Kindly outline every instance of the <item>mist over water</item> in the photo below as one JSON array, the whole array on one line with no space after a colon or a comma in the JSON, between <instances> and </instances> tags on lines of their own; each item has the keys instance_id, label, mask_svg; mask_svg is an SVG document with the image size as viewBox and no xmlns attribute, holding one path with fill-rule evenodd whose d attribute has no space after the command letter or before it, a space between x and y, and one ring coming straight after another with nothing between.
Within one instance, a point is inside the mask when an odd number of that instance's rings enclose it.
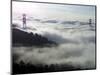
<instances>
[{"instance_id":1,"label":"mist over water","mask_svg":"<svg viewBox=\"0 0 100 75\"><path fill-rule=\"evenodd\" d=\"M95 30L91 30L91 29L95 29L95 25L92 26L94 27L90 27L87 23L87 25L80 25L79 23L72 25L73 24L68 24L64 25L59 23L39 23L34 21L30 21L27 26L33 28L37 29L35 30L33 30L27 29L28 32L31 32L41 34L41 35L46 37L50 40L54 41L59 44L58 46L50 47L33 47L35 46L29 47L13 47L13 55L16 55L17 57L15 61L16 63L20 63L20 61L23 61L25 63L30 63L35 65L36 64L49 64L47 65L56 64L67 64L72 65L78 67L76 66L81 66L81 68L95 68L95 37ZM21 23L17 24L20 25L20 24Z\"/></svg>"}]
</instances>

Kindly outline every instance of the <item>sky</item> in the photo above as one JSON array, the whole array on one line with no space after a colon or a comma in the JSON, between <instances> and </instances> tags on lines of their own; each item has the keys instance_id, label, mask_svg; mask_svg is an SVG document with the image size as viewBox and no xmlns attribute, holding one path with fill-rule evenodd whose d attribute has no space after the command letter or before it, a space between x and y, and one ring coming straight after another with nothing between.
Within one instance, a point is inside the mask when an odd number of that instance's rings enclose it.
<instances>
[{"instance_id":1,"label":"sky","mask_svg":"<svg viewBox=\"0 0 100 75\"><path fill-rule=\"evenodd\" d=\"M27 2L19 2L13 1L12 4L12 13L13 17L17 17L22 15L24 13L28 15L26 16L28 16L41 19L50 19L65 20L74 20L85 21L91 18L91 19L95 19L95 6L84 6L80 5L82 6L78 5L69 5L65 4L67 5L59 4L53 4L41 3Z\"/></svg>"}]
</instances>

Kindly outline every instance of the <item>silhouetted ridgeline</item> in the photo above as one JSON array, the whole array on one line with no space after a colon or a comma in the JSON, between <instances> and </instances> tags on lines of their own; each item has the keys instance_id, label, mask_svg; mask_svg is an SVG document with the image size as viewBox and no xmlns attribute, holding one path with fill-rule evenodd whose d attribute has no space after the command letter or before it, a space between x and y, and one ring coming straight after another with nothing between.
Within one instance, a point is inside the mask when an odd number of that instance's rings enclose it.
<instances>
[{"instance_id":1,"label":"silhouetted ridgeline","mask_svg":"<svg viewBox=\"0 0 100 75\"><path fill-rule=\"evenodd\" d=\"M34 65L27 63L29 64L24 64L23 62L19 63L21 64L13 63L13 74L19 74L32 73L36 73L49 72L62 71L70 70L74 70L74 67L73 67L69 65L61 65L55 64L47 65L37 64L39 65Z\"/></svg>"},{"instance_id":2,"label":"silhouetted ridgeline","mask_svg":"<svg viewBox=\"0 0 100 75\"><path fill-rule=\"evenodd\" d=\"M88 70L88 68L81 68L81 66L76 66L76 67L71 65L65 64L54 64L48 65L44 64L46 65L42 64L39 64L35 65L28 63L26 64L22 62L18 63L20 64L14 63L13 64L13 72L12 70L13 74L21 74L34 73L38 73L51 72L65 71L81 70ZM91 69L93 69L92 67ZM89 69L90 69L90 68L89 67Z\"/></svg>"},{"instance_id":3,"label":"silhouetted ridgeline","mask_svg":"<svg viewBox=\"0 0 100 75\"><path fill-rule=\"evenodd\" d=\"M29 33L16 28L12 28L12 45L15 46L48 46L57 45L57 43L53 41L47 39L47 38L40 35L36 33L32 34L34 33Z\"/></svg>"}]
</instances>

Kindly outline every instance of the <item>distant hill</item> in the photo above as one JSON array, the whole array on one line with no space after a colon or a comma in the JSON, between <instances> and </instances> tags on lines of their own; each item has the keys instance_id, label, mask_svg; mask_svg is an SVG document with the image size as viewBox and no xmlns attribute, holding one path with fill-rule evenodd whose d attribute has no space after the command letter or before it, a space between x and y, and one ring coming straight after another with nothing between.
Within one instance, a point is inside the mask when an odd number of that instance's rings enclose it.
<instances>
[{"instance_id":1,"label":"distant hill","mask_svg":"<svg viewBox=\"0 0 100 75\"><path fill-rule=\"evenodd\" d=\"M32 33L29 33L16 28L12 28L12 45L15 46L39 46L43 47L44 46L53 46L57 45L57 43L51 40L49 40L45 37L40 35L40 34L30 32Z\"/></svg>"},{"instance_id":2,"label":"distant hill","mask_svg":"<svg viewBox=\"0 0 100 75\"><path fill-rule=\"evenodd\" d=\"M46 21L41 22L43 23L58 23L58 21L56 20L48 20Z\"/></svg>"}]
</instances>

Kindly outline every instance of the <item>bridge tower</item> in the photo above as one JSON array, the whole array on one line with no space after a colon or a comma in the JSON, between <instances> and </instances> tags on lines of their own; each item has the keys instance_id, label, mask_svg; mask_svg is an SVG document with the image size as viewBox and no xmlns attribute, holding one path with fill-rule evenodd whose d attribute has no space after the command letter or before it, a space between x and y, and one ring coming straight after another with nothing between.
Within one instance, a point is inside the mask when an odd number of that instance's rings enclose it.
<instances>
[{"instance_id":1,"label":"bridge tower","mask_svg":"<svg viewBox=\"0 0 100 75\"><path fill-rule=\"evenodd\" d=\"M21 15L23 16L22 21L23 19L23 29L26 29L26 14Z\"/></svg>"},{"instance_id":2,"label":"bridge tower","mask_svg":"<svg viewBox=\"0 0 100 75\"><path fill-rule=\"evenodd\" d=\"M89 19L89 25L91 28L92 24L92 19Z\"/></svg>"}]
</instances>

